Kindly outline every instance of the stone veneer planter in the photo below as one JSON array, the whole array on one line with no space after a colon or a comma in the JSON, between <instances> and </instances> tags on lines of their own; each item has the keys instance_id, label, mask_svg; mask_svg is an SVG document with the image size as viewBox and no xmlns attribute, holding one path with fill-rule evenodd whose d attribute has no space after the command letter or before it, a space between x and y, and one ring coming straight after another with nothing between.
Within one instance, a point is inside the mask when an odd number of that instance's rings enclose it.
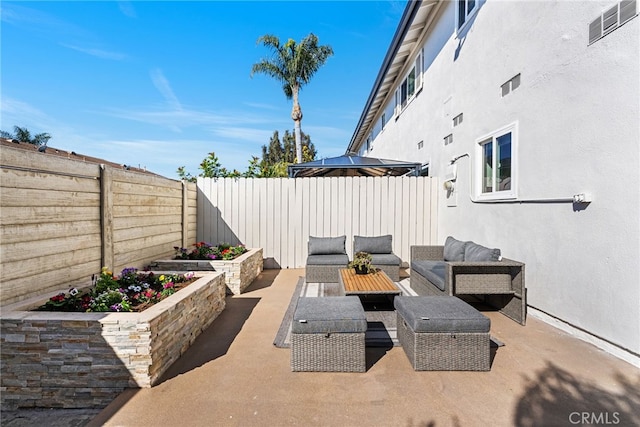
<instances>
[{"instance_id":1,"label":"stone veneer planter","mask_svg":"<svg viewBox=\"0 0 640 427\"><path fill-rule=\"evenodd\" d=\"M251 248L247 252L232 260L158 260L151 263L148 268L154 271L221 271L225 272L227 287L232 294L239 295L244 291L263 270L263 248Z\"/></svg>"},{"instance_id":2,"label":"stone veneer planter","mask_svg":"<svg viewBox=\"0 0 640 427\"><path fill-rule=\"evenodd\" d=\"M3 307L0 317L1 334L0 338L1 348L0 386L2 411L23 407L76 408L99 408L107 405L126 388L150 387L158 382L160 377L190 346L201 332L208 327L226 307L224 273L195 274L201 278L142 312L130 313L75 313L30 311L44 303L49 297L40 297Z\"/></svg>"}]
</instances>

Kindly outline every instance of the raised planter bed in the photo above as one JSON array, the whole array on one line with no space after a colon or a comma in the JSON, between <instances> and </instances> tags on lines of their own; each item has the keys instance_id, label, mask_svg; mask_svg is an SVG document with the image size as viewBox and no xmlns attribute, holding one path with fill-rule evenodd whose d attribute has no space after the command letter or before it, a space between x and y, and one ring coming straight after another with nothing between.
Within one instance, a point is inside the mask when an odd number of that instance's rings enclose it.
<instances>
[{"instance_id":1,"label":"raised planter bed","mask_svg":"<svg viewBox=\"0 0 640 427\"><path fill-rule=\"evenodd\" d=\"M1 410L10 410L22 407L93 408L104 407L126 388L145 388L155 385L161 376L190 346L201 332L209 326L225 308L225 286L223 273L211 272L210 274L196 273L198 280L142 312L111 313L77 313L30 311L44 303L54 293L3 307L0 318L1 332Z\"/></svg>"},{"instance_id":2,"label":"raised planter bed","mask_svg":"<svg viewBox=\"0 0 640 427\"><path fill-rule=\"evenodd\" d=\"M153 262L149 265L149 269L156 271L221 271L225 273L225 279L227 287L230 293L237 295L241 294L263 270L263 248L250 248L247 252L232 260L158 260Z\"/></svg>"}]
</instances>

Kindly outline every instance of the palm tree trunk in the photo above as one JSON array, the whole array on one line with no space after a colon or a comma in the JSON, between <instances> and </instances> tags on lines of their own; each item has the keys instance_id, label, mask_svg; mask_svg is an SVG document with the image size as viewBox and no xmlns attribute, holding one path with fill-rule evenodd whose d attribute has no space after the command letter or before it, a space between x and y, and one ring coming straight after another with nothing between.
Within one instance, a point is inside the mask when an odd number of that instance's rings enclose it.
<instances>
[{"instance_id":1,"label":"palm tree trunk","mask_svg":"<svg viewBox=\"0 0 640 427\"><path fill-rule=\"evenodd\" d=\"M302 163L302 157L301 134L301 122L303 115L298 100L298 87L292 88L293 96L293 106L291 116L294 122L294 130L296 149L296 156L298 164Z\"/></svg>"}]
</instances>

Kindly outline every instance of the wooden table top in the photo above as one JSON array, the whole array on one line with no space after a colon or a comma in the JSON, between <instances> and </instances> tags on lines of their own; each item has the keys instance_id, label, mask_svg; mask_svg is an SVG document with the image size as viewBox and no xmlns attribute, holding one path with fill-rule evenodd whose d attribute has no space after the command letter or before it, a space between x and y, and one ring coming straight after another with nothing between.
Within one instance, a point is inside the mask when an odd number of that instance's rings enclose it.
<instances>
[{"instance_id":1,"label":"wooden table top","mask_svg":"<svg viewBox=\"0 0 640 427\"><path fill-rule=\"evenodd\" d=\"M346 295L379 294L400 294L402 292L386 274L385 272L379 269L376 273L361 275L356 274L354 268L345 268L339 270L339 274L340 284L344 290Z\"/></svg>"}]
</instances>

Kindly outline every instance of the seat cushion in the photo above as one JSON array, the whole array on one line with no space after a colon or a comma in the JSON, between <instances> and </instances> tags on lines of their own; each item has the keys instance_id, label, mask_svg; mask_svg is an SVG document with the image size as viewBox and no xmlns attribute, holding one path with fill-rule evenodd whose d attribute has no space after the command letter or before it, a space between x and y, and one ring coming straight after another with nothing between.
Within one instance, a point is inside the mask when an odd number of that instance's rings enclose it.
<instances>
[{"instance_id":1,"label":"seat cushion","mask_svg":"<svg viewBox=\"0 0 640 427\"><path fill-rule=\"evenodd\" d=\"M438 287L441 291L445 291L445 262L441 261L425 260L413 260L410 265L412 272L416 272Z\"/></svg>"},{"instance_id":2,"label":"seat cushion","mask_svg":"<svg viewBox=\"0 0 640 427\"><path fill-rule=\"evenodd\" d=\"M464 261L465 253L465 247L467 242L460 241L456 239L451 236L448 236L445 242L443 252L443 257L445 261Z\"/></svg>"},{"instance_id":3,"label":"seat cushion","mask_svg":"<svg viewBox=\"0 0 640 427\"><path fill-rule=\"evenodd\" d=\"M333 254L329 255L311 255L307 257L306 265L331 265L344 266L346 267L349 262L348 256L345 254Z\"/></svg>"},{"instance_id":4,"label":"seat cushion","mask_svg":"<svg viewBox=\"0 0 640 427\"><path fill-rule=\"evenodd\" d=\"M429 332L472 333L476 332L480 333L489 332L490 328L490 319L485 316L473 307L456 297L448 296L399 296L394 299L394 306L409 327L415 332Z\"/></svg>"},{"instance_id":5,"label":"seat cushion","mask_svg":"<svg viewBox=\"0 0 640 427\"><path fill-rule=\"evenodd\" d=\"M365 332L367 328L367 322L364 310L360 300L357 296L342 296L338 297L302 297L298 299L297 306L293 316L292 327L292 333L354 333Z\"/></svg>"},{"instance_id":6,"label":"seat cushion","mask_svg":"<svg viewBox=\"0 0 640 427\"><path fill-rule=\"evenodd\" d=\"M500 249L491 249L477 244L473 242L467 242L464 248L464 261L473 262L492 262L501 260L501 253Z\"/></svg>"},{"instance_id":7,"label":"seat cushion","mask_svg":"<svg viewBox=\"0 0 640 427\"><path fill-rule=\"evenodd\" d=\"M392 254L392 236L388 235L368 237L355 235L354 238L354 252L367 252L371 254Z\"/></svg>"},{"instance_id":8,"label":"seat cushion","mask_svg":"<svg viewBox=\"0 0 640 427\"><path fill-rule=\"evenodd\" d=\"M346 236L332 237L314 237L310 236L308 243L308 255L346 254L345 244L346 242Z\"/></svg>"},{"instance_id":9,"label":"seat cushion","mask_svg":"<svg viewBox=\"0 0 640 427\"><path fill-rule=\"evenodd\" d=\"M387 265L400 266L401 262L400 258L394 254L379 254L373 253L375 254L371 254L372 258L372 262L374 266L377 265Z\"/></svg>"}]
</instances>

